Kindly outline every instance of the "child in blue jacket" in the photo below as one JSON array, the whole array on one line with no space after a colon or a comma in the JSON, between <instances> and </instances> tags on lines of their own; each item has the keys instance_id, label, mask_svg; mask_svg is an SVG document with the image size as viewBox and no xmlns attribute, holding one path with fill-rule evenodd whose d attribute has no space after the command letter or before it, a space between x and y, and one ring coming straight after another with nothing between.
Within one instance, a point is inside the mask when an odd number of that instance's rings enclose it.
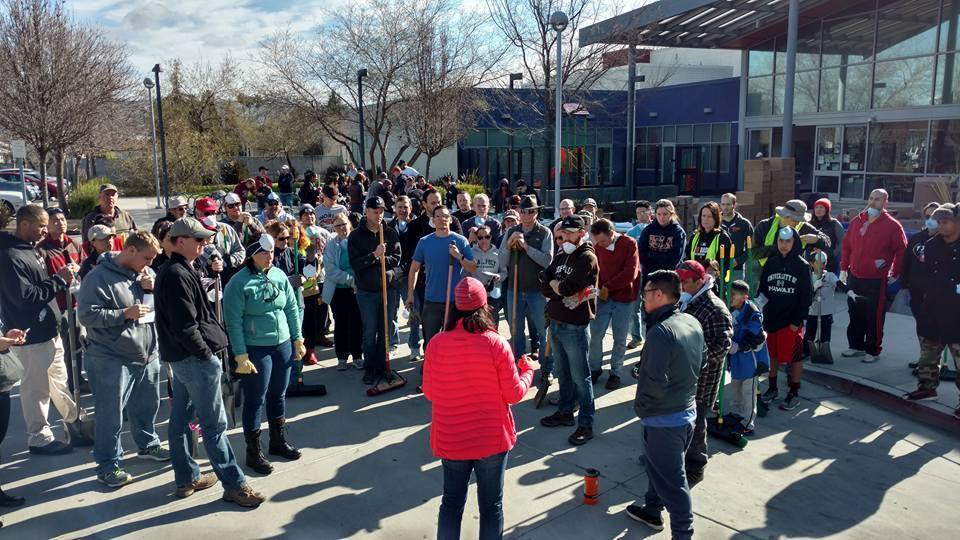
<instances>
[{"instance_id":1,"label":"child in blue jacket","mask_svg":"<svg viewBox=\"0 0 960 540\"><path fill-rule=\"evenodd\" d=\"M770 362L766 342L766 336L762 325L763 319L761 310L749 298L749 286L744 280L737 280L731 284L731 313L734 324L734 332L728 362L732 380L726 390L728 400L723 409L741 418L742 431L744 435L752 435L757 411L757 394L758 376L768 370Z\"/></svg>"}]
</instances>

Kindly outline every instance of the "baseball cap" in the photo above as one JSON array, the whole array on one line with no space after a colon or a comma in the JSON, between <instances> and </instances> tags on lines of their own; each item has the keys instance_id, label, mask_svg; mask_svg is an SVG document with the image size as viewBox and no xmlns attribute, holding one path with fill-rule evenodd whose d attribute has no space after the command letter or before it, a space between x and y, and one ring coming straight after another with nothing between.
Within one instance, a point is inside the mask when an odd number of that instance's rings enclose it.
<instances>
[{"instance_id":1,"label":"baseball cap","mask_svg":"<svg viewBox=\"0 0 960 540\"><path fill-rule=\"evenodd\" d=\"M283 164L280 169L283 170L289 170L289 165Z\"/></svg>"},{"instance_id":2,"label":"baseball cap","mask_svg":"<svg viewBox=\"0 0 960 540\"><path fill-rule=\"evenodd\" d=\"M512 219L516 221L519 221L519 215L517 211L512 209L506 211L503 216L503 220Z\"/></svg>"},{"instance_id":3,"label":"baseball cap","mask_svg":"<svg viewBox=\"0 0 960 540\"><path fill-rule=\"evenodd\" d=\"M594 198L587 198L583 201L581 206L592 206L595 208L599 207L598 206Z\"/></svg>"},{"instance_id":4,"label":"baseball cap","mask_svg":"<svg viewBox=\"0 0 960 540\"><path fill-rule=\"evenodd\" d=\"M173 208L184 206L188 206L188 202L186 198L182 196L174 196L169 198L168 199L168 207Z\"/></svg>"},{"instance_id":5,"label":"baseball cap","mask_svg":"<svg viewBox=\"0 0 960 540\"><path fill-rule=\"evenodd\" d=\"M263 234L259 239L245 246L246 256L249 258L261 252L273 252L275 248L275 241L273 237L268 234Z\"/></svg>"},{"instance_id":6,"label":"baseball cap","mask_svg":"<svg viewBox=\"0 0 960 540\"><path fill-rule=\"evenodd\" d=\"M171 227L168 235L171 239L179 237L191 237L199 239L206 239L215 234L215 232L207 229L197 220L191 217L184 217L175 221Z\"/></svg>"},{"instance_id":7,"label":"baseball cap","mask_svg":"<svg viewBox=\"0 0 960 540\"><path fill-rule=\"evenodd\" d=\"M224 197L224 201L225 205L229 205L234 204L242 202L241 201L240 197L235 193L230 192Z\"/></svg>"},{"instance_id":8,"label":"baseball cap","mask_svg":"<svg viewBox=\"0 0 960 540\"><path fill-rule=\"evenodd\" d=\"M455 304L457 309L461 311L470 312L478 309L487 303L487 294L485 288L480 281L472 277L466 277L459 282L455 289Z\"/></svg>"},{"instance_id":9,"label":"baseball cap","mask_svg":"<svg viewBox=\"0 0 960 540\"><path fill-rule=\"evenodd\" d=\"M87 236L89 241L100 240L115 236L115 232L113 228L102 224L98 224L91 227L88 231Z\"/></svg>"},{"instance_id":10,"label":"baseball cap","mask_svg":"<svg viewBox=\"0 0 960 540\"><path fill-rule=\"evenodd\" d=\"M64 212L61 208L57 207L47 207L46 211L49 217L51 217L58 214L64 214Z\"/></svg>"},{"instance_id":11,"label":"baseball cap","mask_svg":"<svg viewBox=\"0 0 960 540\"><path fill-rule=\"evenodd\" d=\"M384 202L382 198L378 197L374 197L367 199L365 204L365 208L370 209L381 209L385 208Z\"/></svg>"},{"instance_id":12,"label":"baseball cap","mask_svg":"<svg viewBox=\"0 0 960 540\"><path fill-rule=\"evenodd\" d=\"M275 192L271 192L266 196L266 200L269 202L280 202L280 197Z\"/></svg>"},{"instance_id":13,"label":"baseball cap","mask_svg":"<svg viewBox=\"0 0 960 540\"><path fill-rule=\"evenodd\" d=\"M583 218L575 214L567 217L562 220L561 225L561 229L569 231L579 231L584 229L584 222Z\"/></svg>"},{"instance_id":14,"label":"baseball cap","mask_svg":"<svg viewBox=\"0 0 960 540\"><path fill-rule=\"evenodd\" d=\"M115 185L110 183L108 183L100 185L99 192L102 193L106 191L113 190L113 191L118 193L119 191Z\"/></svg>"},{"instance_id":15,"label":"baseball cap","mask_svg":"<svg viewBox=\"0 0 960 540\"><path fill-rule=\"evenodd\" d=\"M217 202L213 198L207 197L203 197L205 198L198 199L195 204L195 210L202 212L206 214L215 214L217 211Z\"/></svg>"},{"instance_id":16,"label":"baseball cap","mask_svg":"<svg viewBox=\"0 0 960 540\"><path fill-rule=\"evenodd\" d=\"M298 215L302 217L303 215L308 213L315 214L315 209L312 205L308 204L304 204L300 206L299 213Z\"/></svg>"},{"instance_id":17,"label":"baseball cap","mask_svg":"<svg viewBox=\"0 0 960 540\"><path fill-rule=\"evenodd\" d=\"M695 281L700 280L705 278L706 272L703 266L698 262L694 260L688 260L681 263L678 266L676 271L681 281L693 280Z\"/></svg>"}]
</instances>

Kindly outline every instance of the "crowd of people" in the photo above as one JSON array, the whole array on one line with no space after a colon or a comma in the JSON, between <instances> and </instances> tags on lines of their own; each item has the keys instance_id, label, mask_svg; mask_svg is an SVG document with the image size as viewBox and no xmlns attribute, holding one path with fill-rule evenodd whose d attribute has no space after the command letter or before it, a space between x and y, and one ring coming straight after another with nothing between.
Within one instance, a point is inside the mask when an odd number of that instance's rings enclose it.
<instances>
[{"instance_id":1,"label":"crowd of people","mask_svg":"<svg viewBox=\"0 0 960 540\"><path fill-rule=\"evenodd\" d=\"M286 434L285 399L303 366L318 363L318 348L333 348L337 370L361 369L365 386L390 385L400 376L388 366L406 325L410 362L422 362L419 391L432 403L431 447L443 463L444 487L437 537L458 538L469 477L478 476L481 538L502 536L503 476L517 435L510 409L534 386L544 395L556 381L555 411L539 420L543 428L571 427L567 442L577 447L594 439L595 387L604 376L604 336L613 329L605 389L624 387L626 351L643 348L630 376L636 380L635 414L641 419L649 486L643 502L628 507L626 514L660 531L667 509L674 538L693 537L691 488L706 478L708 423L717 414L719 389L732 374L721 409L743 437L754 434L758 407L797 408L805 359L829 362L816 352L829 343L840 291L846 294L850 315L845 356L875 363L881 356L887 286L900 278L911 295L921 348L917 389L904 397L910 401L935 398L943 349L960 359L960 331L955 318L933 316L960 310L960 218L957 205L929 205L925 228L908 242L902 226L887 210L887 193L878 189L846 229L833 215L829 199L816 200L811 216L802 200L789 200L756 227L739 213L733 193L699 207L694 230L684 231L670 199L635 202L636 221L625 233L603 214L595 200L562 200L553 222L542 219L540 201L527 185L503 180L492 194L469 194L448 177L439 190L404 162L373 180L352 166L321 181L309 170L295 198L292 171L283 167L275 185L264 168L220 199L201 198L190 208L186 198L171 197L166 215L144 231L119 205L116 185L101 185L99 205L83 219L80 242L70 237L62 211L28 205L17 212L14 233L0 232L0 441L7 428L10 389L18 378L30 454L55 455L92 445L98 481L115 488L134 480L122 467L121 429L126 417L140 458L172 463L178 498L223 483L225 500L253 508L266 499L251 487L226 435L232 392L240 391L246 469L262 476L272 473L271 459L298 460L302 455ZM166 446L155 429L165 371L172 405ZM57 440L47 419L51 400L65 421L67 440ZM194 458L198 431L214 472L203 473ZM89 422L76 396L92 390L97 422ZM24 500L0 493L0 505L17 506ZM780 401L780 366L786 371L787 393ZM264 412L270 443L260 446ZM757 386L765 373L769 384L762 394ZM503 316L509 340L498 329Z\"/></svg>"}]
</instances>

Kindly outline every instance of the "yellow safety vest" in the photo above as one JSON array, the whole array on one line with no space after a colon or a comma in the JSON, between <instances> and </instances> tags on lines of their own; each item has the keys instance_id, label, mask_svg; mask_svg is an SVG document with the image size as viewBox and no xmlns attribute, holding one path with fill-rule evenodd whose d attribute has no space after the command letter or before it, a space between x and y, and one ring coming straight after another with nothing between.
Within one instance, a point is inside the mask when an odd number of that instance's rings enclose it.
<instances>
[{"instance_id":1,"label":"yellow safety vest","mask_svg":"<svg viewBox=\"0 0 960 540\"><path fill-rule=\"evenodd\" d=\"M769 247L774 245L777 234L780 228L779 224L780 220L780 215L775 215L771 226L766 235L764 242L764 247ZM765 264L767 257L757 259L757 261L762 268ZM799 222L794 228L798 234L803 222ZM806 244L801 238L801 247L805 249Z\"/></svg>"}]
</instances>

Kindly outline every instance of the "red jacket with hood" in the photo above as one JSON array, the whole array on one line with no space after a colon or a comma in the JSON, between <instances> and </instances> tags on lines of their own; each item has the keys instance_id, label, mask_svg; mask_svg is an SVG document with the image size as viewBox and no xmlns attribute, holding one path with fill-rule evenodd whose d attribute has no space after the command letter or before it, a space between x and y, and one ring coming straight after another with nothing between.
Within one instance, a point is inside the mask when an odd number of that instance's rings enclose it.
<instances>
[{"instance_id":1,"label":"red jacket with hood","mask_svg":"<svg viewBox=\"0 0 960 540\"><path fill-rule=\"evenodd\" d=\"M862 212L852 219L842 245L841 271L848 271L855 277L863 279L884 279L888 277L898 278L900 274L907 242L903 227L888 212L883 211L879 217L871 223L866 212Z\"/></svg>"}]
</instances>

